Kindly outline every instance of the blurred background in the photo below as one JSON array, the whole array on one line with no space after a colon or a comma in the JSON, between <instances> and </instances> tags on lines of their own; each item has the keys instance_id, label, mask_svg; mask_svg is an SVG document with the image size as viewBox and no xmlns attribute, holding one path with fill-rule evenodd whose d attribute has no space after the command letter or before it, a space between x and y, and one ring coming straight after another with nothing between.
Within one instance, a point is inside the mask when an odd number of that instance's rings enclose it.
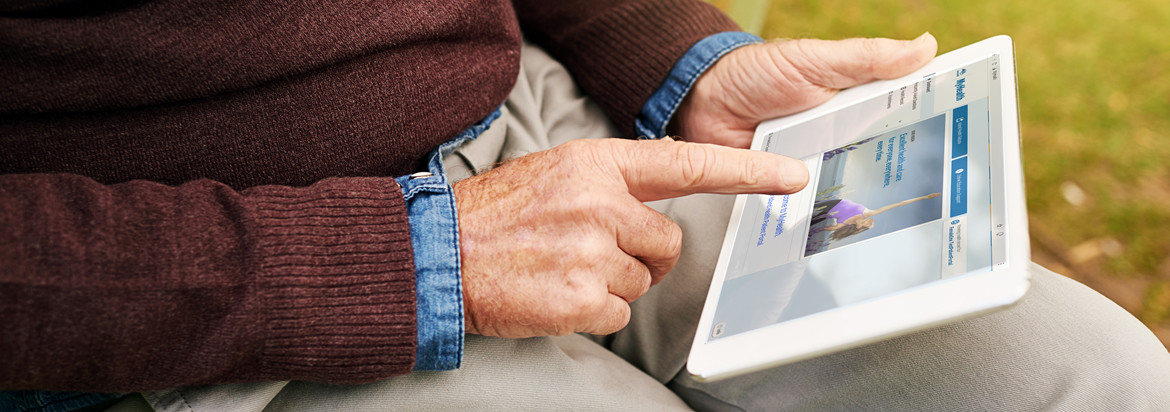
<instances>
[{"instance_id":1,"label":"blurred background","mask_svg":"<svg viewBox=\"0 0 1170 412\"><path fill-rule=\"evenodd\" d=\"M744 29L767 38L815 38L882 37L912 39L929 30L938 40L940 54L995 35L1008 34L1015 40L1026 181L1033 259L1046 267L1089 285L1136 315L1170 348L1170 221L1170 73L1170 1L1160 0L1041 2L885 0L707 0L730 14Z\"/></svg>"}]
</instances>

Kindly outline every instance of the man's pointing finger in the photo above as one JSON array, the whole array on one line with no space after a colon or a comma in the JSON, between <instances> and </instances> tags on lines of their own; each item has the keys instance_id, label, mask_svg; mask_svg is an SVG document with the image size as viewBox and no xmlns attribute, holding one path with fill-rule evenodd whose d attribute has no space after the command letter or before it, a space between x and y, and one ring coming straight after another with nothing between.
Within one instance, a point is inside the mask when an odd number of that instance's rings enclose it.
<instances>
[{"instance_id":1,"label":"man's pointing finger","mask_svg":"<svg viewBox=\"0 0 1170 412\"><path fill-rule=\"evenodd\" d=\"M787 194L796 192L805 187L809 175L806 165L801 161L772 153L705 144L689 143L664 140L655 142L635 141L625 141L622 153L615 153L614 158L631 194L641 201L650 201L699 193L744 194Z\"/></svg>"}]
</instances>

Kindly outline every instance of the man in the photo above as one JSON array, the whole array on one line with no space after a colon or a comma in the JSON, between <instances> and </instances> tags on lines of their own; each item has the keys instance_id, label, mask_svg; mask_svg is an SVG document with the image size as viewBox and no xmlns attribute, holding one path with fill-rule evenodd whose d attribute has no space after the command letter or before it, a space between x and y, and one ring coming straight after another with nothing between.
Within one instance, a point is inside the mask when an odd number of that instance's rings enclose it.
<instances>
[{"instance_id":1,"label":"man","mask_svg":"<svg viewBox=\"0 0 1170 412\"><path fill-rule=\"evenodd\" d=\"M936 51L933 39L757 43L710 6L690 1L596 2L212 3L195 6L175 1L120 2L82 8L67 1L5 3L4 50L3 136L6 148L0 185L0 256L6 268L1 309L11 332L0 343L13 357L0 372L3 388L134 393L115 407L238 409L246 405L293 409L574 407L595 408L742 407L816 406L894 407L962 406L975 394L993 406L1023 381L1068 374L1037 355L1068 334L1085 336L1060 347L1078 369L1107 364L1119 398L1161 403L1148 385L1165 384L1166 356L1136 321L1063 280L1041 276L1032 301L1016 312L715 385L696 385L680 371L711 251L692 242L722 238L701 232L725 223L726 203L718 197L689 197L658 206L669 218L641 203L696 193L789 193L804 187L808 172L793 159L743 150L757 121L812 107L846 86L905 74L925 63ZM1116 402L1089 390L1058 397L1043 387L1008 405L1030 405L1057 400ZM1040 323L1057 330L999 357L996 342L1020 342ZM613 136L662 138L668 128L687 141L588 140L556 145L572 138ZM522 47L520 31L566 66L572 81L536 48ZM584 332L609 335L596 344L582 336L509 340ZM959 369L955 351L984 361ZM573 80L597 103L576 99ZM531 152L481 175L491 163ZM451 185L460 164L471 177ZM342 387L290 381L367 384ZM1098 323L1073 326L1089 312ZM905 394L934 384L942 391ZM1101 326L1126 323L1102 337ZM923 356L896 356L913 347ZM617 129L595 118L600 110ZM1055 318L1066 305L1081 308ZM841 377L844 365L860 373Z\"/></svg>"}]
</instances>

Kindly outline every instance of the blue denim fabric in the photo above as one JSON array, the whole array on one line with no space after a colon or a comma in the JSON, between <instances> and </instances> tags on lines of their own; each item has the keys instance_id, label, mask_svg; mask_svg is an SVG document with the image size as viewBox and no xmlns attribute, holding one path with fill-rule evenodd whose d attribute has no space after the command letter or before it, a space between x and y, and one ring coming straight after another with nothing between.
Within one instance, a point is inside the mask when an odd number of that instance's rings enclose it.
<instances>
[{"instance_id":1,"label":"blue denim fabric","mask_svg":"<svg viewBox=\"0 0 1170 412\"><path fill-rule=\"evenodd\" d=\"M29 391L0 391L0 411L55 412L61 412L74 410L90 406L123 396L123 394L107 393L56 392L50 391Z\"/></svg>"},{"instance_id":2,"label":"blue denim fabric","mask_svg":"<svg viewBox=\"0 0 1170 412\"><path fill-rule=\"evenodd\" d=\"M444 370L458 368L461 361L464 327L457 218L452 190L446 178L441 159L465 141L478 137L501 113L497 111L431 153L428 167L433 176L412 179L408 176L397 178L406 196L416 267L416 291L418 303L418 348L415 370ZM725 32L706 37L690 48L672 69L668 77L643 107L636 121L637 131L645 138L659 138L665 136L666 125L682 100L701 74L725 54L739 47L764 41L757 36L740 32Z\"/></svg>"},{"instance_id":3,"label":"blue denim fabric","mask_svg":"<svg viewBox=\"0 0 1170 412\"><path fill-rule=\"evenodd\" d=\"M406 198L415 260L418 328L418 346L415 370L443 370L456 369L460 365L464 332L458 234L455 205L451 187L447 180L441 159L465 141L477 138L501 113L497 110L483 120L442 145L430 154L428 167L433 176L411 179L408 175L397 178ZM80 409L123 396L123 394L38 391L0 391L0 412L15 411L33 411L56 412Z\"/></svg>"},{"instance_id":4,"label":"blue denim fabric","mask_svg":"<svg viewBox=\"0 0 1170 412\"><path fill-rule=\"evenodd\" d=\"M460 367L463 346L464 326L458 231L458 224L453 193L441 159L455 150L461 143L478 137L501 114L498 109L483 120L442 145L430 154L428 168L432 176L413 178L406 176L396 178L406 198L416 270L418 341L415 370L450 370ZM645 104L636 119L635 125L639 138L652 139L664 137L666 127L681 102L698 78L723 55L745 45L763 42L759 37L744 32L726 32L710 36L696 43L676 63L666 79ZM118 394L52 392L46 391L0 391L0 411L15 410L64 411L93 405L122 395Z\"/></svg>"},{"instance_id":5,"label":"blue denim fabric","mask_svg":"<svg viewBox=\"0 0 1170 412\"><path fill-rule=\"evenodd\" d=\"M405 196L414 254L417 304L418 346L414 370L450 370L460 367L464 334L464 324L457 216L452 187L447 179L442 159L464 142L478 137L502 112L497 110L483 120L442 145L430 154L428 166L431 175L423 177L404 176L397 178Z\"/></svg>"},{"instance_id":6,"label":"blue denim fabric","mask_svg":"<svg viewBox=\"0 0 1170 412\"><path fill-rule=\"evenodd\" d=\"M635 126L639 139L655 139L665 137L667 125L685 96L700 76L720 58L731 51L746 45L764 42L757 36L742 32L725 32L709 36L699 41L686 52L674 66L663 83L644 105L636 119Z\"/></svg>"}]
</instances>

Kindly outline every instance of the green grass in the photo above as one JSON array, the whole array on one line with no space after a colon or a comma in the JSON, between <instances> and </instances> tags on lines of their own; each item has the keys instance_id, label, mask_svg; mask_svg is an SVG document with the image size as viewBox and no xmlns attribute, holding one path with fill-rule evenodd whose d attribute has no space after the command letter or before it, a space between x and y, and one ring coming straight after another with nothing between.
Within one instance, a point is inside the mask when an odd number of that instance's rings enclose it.
<instances>
[{"instance_id":1,"label":"green grass","mask_svg":"<svg viewBox=\"0 0 1170 412\"><path fill-rule=\"evenodd\" d=\"M1170 2L1163 0L1137 0L1122 2L1071 0L1062 2L837 0L811 1L772 0L756 7L765 17L759 34L766 38L809 38L886 37L911 39L928 30L937 37L940 54L994 35L1006 34L1015 38L1021 109L1027 194L1037 261L1089 284L1122 304L1158 332L1164 342L1170 342L1170 177L1170 75L1165 73L1170 64ZM712 1L740 19L758 18L735 0ZM1086 200L1077 206L1063 195L1062 188L1080 187ZM1096 248L1103 239L1121 248Z\"/></svg>"}]
</instances>

